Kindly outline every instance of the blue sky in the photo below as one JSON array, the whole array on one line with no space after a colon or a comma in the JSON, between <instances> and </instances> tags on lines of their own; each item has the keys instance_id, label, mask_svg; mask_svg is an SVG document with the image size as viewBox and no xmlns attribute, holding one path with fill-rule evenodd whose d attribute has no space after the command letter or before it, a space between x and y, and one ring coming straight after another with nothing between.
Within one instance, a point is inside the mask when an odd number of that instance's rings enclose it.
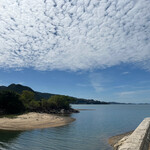
<instances>
[{"instance_id":1,"label":"blue sky","mask_svg":"<svg viewBox=\"0 0 150 150\"><path fill-rule=\"evenodd\" d=\"M62 94L86 98L91 98L106 101L133 102L150 102L150 80L150 16L149 11L150 5L149 0L74 0L20 0L10 0L12 1L1 0L0 3L0 85L8 85L12 83L21 83L29 86L38 91Z\"/></svg>"},{"instance_id":2,"label":"blue sky","mask_svg":"<svg viewBox=\"0 0 150 150\"><path fill-rule=\"evenodd\" d=\"M150 103L150 72L131 65L120 65L104 69L99 69L91 71L80 71L76 72L68 71L55 71L57 70L49 71L39 71L32 69L25 69L18 71L14 71L13 69L5 70L0 69L0 85L8 85L12 83L16 83L25 85L29 86L35 90L43 92L48 92L50 93L63 94L83 98L91 98L104 101L128 102L141 103Z\"/></svg>"}]
</instances>

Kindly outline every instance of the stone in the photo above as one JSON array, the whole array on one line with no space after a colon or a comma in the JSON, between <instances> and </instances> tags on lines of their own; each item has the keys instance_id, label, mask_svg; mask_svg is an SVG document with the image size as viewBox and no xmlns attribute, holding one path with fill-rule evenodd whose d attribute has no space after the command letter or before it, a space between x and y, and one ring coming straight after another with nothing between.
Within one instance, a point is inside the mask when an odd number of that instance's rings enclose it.
<instances>
[{"instance_id":1,"label":"stone","mask_svg":"<svg viewBox=\"0 0 150 150\"><path fill-rule=\"evenodd\" d=\"M141 123L135 130L131 135L125 137L119 141L114 145L114 149L117 150L149 150L150 136L150 118L145 118Z\"/></svg>"}]
</instances>

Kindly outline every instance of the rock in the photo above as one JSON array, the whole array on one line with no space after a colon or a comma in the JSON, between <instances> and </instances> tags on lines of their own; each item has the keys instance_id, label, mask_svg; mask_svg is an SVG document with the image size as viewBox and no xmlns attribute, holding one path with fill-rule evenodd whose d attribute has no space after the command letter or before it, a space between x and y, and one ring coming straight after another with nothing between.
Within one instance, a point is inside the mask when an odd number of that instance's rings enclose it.
<instances>
[{"instance_id":1,"label":"rock","mask_svg":"<svg viewBox=\"0 0 150 150\"><path fill-rule=\"evenodd\" d=\"M114 145L114 149L117 150L147 150L149 149L150 135L150 118L145 118L140 124L134 131L131 135L127 136L122 139L116 144Z\"/></svg>"},{"instance_id":2,"label":"rock","mask_svg":"<svg viewBox=\"0 0 150 150\"><path fill-rule=\"evenodd\" d=\"M60 111L61 114L64 114L65 112L64 108L63 110L62 108Z\"/></svg>"},{"instance_id":3,"label":"rock","mask_svg":"<svg viewBox=\"0 0 150 150\"><path fill-rule=\"evenodd\" d=\"M119 142L114 145L114 150L118 150L118 149L121 145L125 143L125 142L128 138L130 135L124 137L119 141L117 141Z\"/></svg>"}]
</instances>

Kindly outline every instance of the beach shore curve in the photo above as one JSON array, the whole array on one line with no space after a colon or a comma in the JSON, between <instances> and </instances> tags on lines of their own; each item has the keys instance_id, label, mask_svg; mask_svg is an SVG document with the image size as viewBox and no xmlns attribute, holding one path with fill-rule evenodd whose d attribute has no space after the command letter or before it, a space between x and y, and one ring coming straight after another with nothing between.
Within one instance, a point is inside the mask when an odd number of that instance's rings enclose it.
<instances>
[{"instance_id":1,"label":"beach shore curve","mask_svg":"<svg viewBox=\"0 0 150 150\"><path fill-rule=\"evenodd\" d=\"M59 116L51 114L41 113L40 113L31 112L26 114L20 115L14 118L5 118L7 117L0 118L0 130L15 130L13 131L22 130L29 130L38 129L54 127L63 126L68 124L74 121L75 121L75 119L70 117Z\"/></svg>"}]
</instances>

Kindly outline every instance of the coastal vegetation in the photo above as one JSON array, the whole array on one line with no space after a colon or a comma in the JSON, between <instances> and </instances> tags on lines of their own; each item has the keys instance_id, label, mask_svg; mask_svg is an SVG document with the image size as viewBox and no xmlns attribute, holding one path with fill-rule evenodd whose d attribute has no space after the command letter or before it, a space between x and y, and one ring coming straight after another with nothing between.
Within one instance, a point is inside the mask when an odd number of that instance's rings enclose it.
<instances>
[{"instance_id":1,"label":"coastal vegetation","mask_svg":"<svg viewBox=\"0 0 150 150\"><path fill-rule=\"evenodd\" d=\"M57 113L63 110L64 111L68 111L68 112L72 110L73 112L73 109L71 109L68 97L63 96L59 95L55 95L51 97L47 100L46 99L42 99L38 101L35 99L35 95L33 92L29 91L24 91L20 94L12 91L1 91L0 94L0 110L1 114L13 114L27 112L38 112Z\"/></svg>"},{"instance_id":2,"label":"coastal vegetation","mask_svg":"<svg viewBox=\"0 0 150 150\"><path fill-rule=\"evenodd\" d=\"M5 86L0 86L0 114L13 114L27 112L35 112L54 113L65 113L78 112L71 108L70 104L109 104L111 103L95 100L91 99L87 99L77 98L69 96L55 94L47 93L43 93L35 91L29 87L18 84L12 84L7 87Z\"/></svg>"},{"instance_id":3,"label":"coastal vegetation","mask_svg":"<svg viewBox=\"0 0 150 150\"><path fill-rule=\"evenodd\" d=\"M21 100L20 99L19 95L17 93L9 91L2 91L4 92L0 92L0 109L1 113L11 114L14 113L19 113L25 110L25 108Z\"/></svg>"}]
</instances>

